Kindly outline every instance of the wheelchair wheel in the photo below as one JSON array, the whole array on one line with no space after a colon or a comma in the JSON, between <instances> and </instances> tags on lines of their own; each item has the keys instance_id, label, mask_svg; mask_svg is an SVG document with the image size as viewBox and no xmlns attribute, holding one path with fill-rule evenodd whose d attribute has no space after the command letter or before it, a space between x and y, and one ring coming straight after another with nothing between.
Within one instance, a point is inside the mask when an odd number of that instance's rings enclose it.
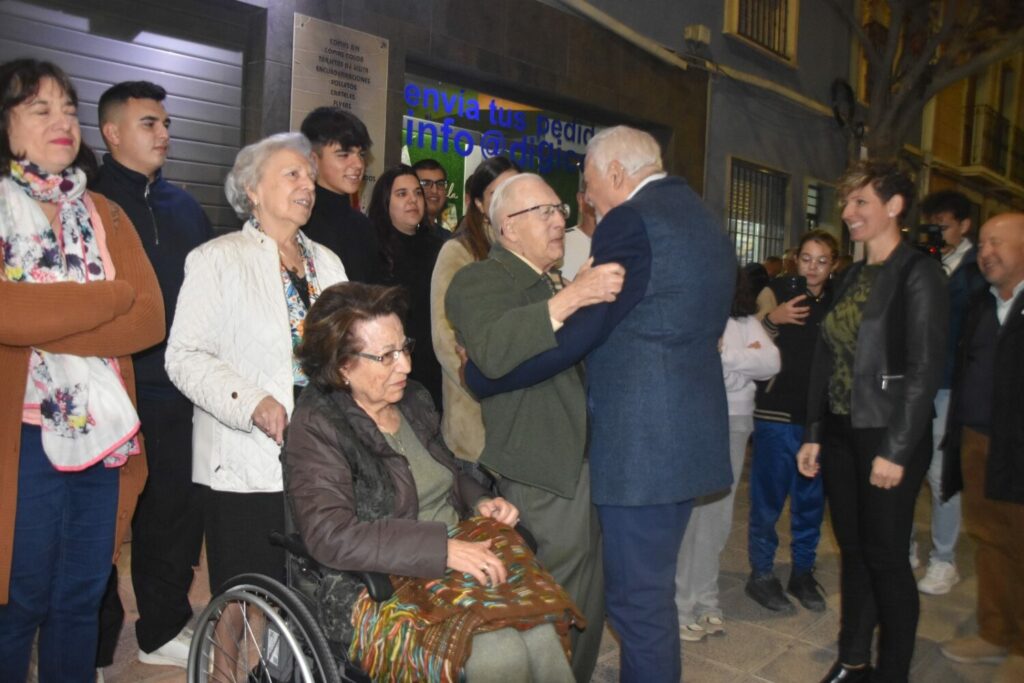
<instances>
[{"instance_id":1,"label":"wheelchair wheel","mask_svg":"<svg viewBox=\"0 0 1024 683\"><path fill-rule=\"evenodd\" d=\"M336 661L315 619L300 598L284 585L268 577L254 574L245 574L232 578L210 602L199 618L189 652L187 678L190 683L341 683Z\"/></svg>"}]
</instances>

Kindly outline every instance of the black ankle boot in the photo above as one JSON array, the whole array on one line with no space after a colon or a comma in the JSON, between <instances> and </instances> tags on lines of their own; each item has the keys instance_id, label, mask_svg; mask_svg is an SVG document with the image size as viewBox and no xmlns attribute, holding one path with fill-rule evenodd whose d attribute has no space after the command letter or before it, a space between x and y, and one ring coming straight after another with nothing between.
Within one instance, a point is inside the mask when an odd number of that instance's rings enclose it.
<instances>
[{"instance_id":1,"label":"black ankle boot","mask_svg":"<svg viewBox=\"0 0 1024 683\"><path fill-rule=\"evenodd\" d=\"M751 574L745 586L746 594L766 609L787 614L795 613L795 608L785 596L780 581L772 574L766 574L758 576Z\"/></svg>"},{"instance_id":2,"label":"black ankle boot","mask_svg":"<svg viewBox=\"0 0 1024 683\"><path fill-rule=\"evenodd\" d=\"M826 608L826 603L821 591L821 587L813 575L813 569L805 572L791 574L787 587L787 591L796 598L804 608L816 612L823 612Z\"/></svg>"},{"instance_id":3,"label":"black ankle boot","mask_svg":"<svg viewBox=\"0 0 1024 683\"><path fill-rule=\"evenodd\" d=\"M821 681L820 683L868 683L871 678L872 668L869 664L859 668L845 668L838 660Z\"/></svg>"}]
</instances>

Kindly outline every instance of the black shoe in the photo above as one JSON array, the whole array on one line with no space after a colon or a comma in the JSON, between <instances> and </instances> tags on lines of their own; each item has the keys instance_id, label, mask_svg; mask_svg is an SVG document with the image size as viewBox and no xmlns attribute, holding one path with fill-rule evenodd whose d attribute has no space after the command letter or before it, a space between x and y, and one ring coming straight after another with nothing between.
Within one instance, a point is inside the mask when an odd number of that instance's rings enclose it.
<instances>
[{"instance_id":1,"label":"black shoe","mask_svg":"<svg viewBox=\"0 0 1024 683\"><path fill-rule=\"evenodd\" d=\"M844 667L841 663L837 661L822 680L820 683L868 683L871 679L872 671L872 667L868 665L858 668L853 669Z\"/></svg>"},{"instance_id":2,"label":"black shoe","mask_svg":"<svg viewBox=\"0 0 1024 683\"><path fill-rule=\"evenodd\" d=\"M758 577L752 574L745 585L745 591L748 596L765 608L772 611L787 613L795 613L795 608L785 596L779 579L772 574L766 574Z\"/></svg>"},{"instance_id":3,"label":"black shoe","mask_svg":"<svg viewBox=\"0 0 1024 683\"><path fill-rule=\"evenodd\" d=\"M826 608L826 603L821 591L821 587L813 575L813 570L791 575L787 585L787 592L794 596L804 608L816 612L823 612Z\"/></svg>"}]
</instances>

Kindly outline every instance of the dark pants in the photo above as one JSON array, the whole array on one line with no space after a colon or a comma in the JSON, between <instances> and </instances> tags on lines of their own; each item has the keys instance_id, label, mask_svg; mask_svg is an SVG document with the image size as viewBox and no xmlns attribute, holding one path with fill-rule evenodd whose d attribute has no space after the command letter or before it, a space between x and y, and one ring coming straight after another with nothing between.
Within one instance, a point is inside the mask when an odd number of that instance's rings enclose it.
<instances>
[{"instance_id":1,"label":"dark pants","mask_svg":"<svg viewBox=\"0 0 1024 683\"><path fill-rule=\"evenodd\" d=\"M92 683L95 679L95 661L100 603L110 575L118 497L119 469L107 469L101 462L80 472L60 472L53 468L43 450L40 427L22 425L18 491L8 604L0 606L0 681L25 681L32 645L38 628L39 638L39 683Z\"/></svg>"},{"instance_id":2,"label":"dark pants","mask_svg":"<svg viewBox=\"0 0 1024 683\"><path fill-rule=\"evenodd\" d=\"M790 502L792 571L797 574L809 571L814 567L824 511L824 497L821 477L806 478L797 471L795 455L802 443L804 428L799 425L761 420L755 420L750 481L750 500L748 546L748 554L752 572L758 576L772 573L778 541L776 525L788 498Z\"/></svg>"},{"instance_id":3,"label":"dark pants","mask_svg":"<svg viewBox=\"0 0 1024 683\"><path fill-rule=\"evenodd\" d=\"M597 505L602 530L606 605L609 621L620 639L620 680L624 683L679 683L682 670L678 614L674 600L678 553L693 506L691 500L680 503L644 506Z\"/></svg>"},{"instance_id":4,"label":"dark pants","mask_svg":"<svg viewBox=\"0 0 1024 683\"><path fill-rule=\"evenodd\" d=\"M1024 657L1024 544L1021 539L1024 528L1024 504L993 500L985 495L986 466L989 452L989 437L965 427L962 436L963 504L965 527L976 544L975 565L977 577L977 617L980 636L988 642L1008 649L1013 654Z\"/></svg>"},{"instance_id":5,"label":"dark pants","mask_svg":"<svg viewBox=\"0 0 1024 683\"><path fill-rule=\"evenodd\" d=\"M146 448L149 475L146 486L139 499L132 526L131 566L132 582L140 616L135 627L140 650L152 652L174 638L190 620L192 612L188 597L194 574L193 567L198 564L203 536L203 503L201 488L192 482L192 403L180 396L163 401L145 397L139 400L139 411Z\"/></svg>"},{"instance_id":6,"label":"dark pants","mask_svg":"<svg viewBox=\"0 0 1024 683\"><path fill-rule=\"evenodd\" d=\"M915 502L929 464L932 450L930 429L926 430L905 467L901 482L893 489L883 489L868 483L873 462L886 429L853 429L848 416L828 415L826 422L820 462L833 528L841 553L841 615L839 639L839 660L845 664L856 665L870 663L873 634L876 626L880 626L877 681L907 681L912 656L919 613L919 599L916 581L909 563L907 544L912 525Z\"/></svg>"},{"instance_id":7,"label":"dark pants","mask_svg":"<svg viewBox=\"0 0 1024 683\"><path fill-rule=\"evenodd\" d=\"M138 408L146 450L149 473L145 488L138 501L132 525L131 572L133 588L140 617L136 624L136 634L140 649L148 653L157 649L176 636L192 617L192 611L188 597L194 574L193 567L198 564L203 538L203 507L202 488L192 482L192 463L191 450L193 406L182 396L163 399L140 397ZM96 663L97 667L109 666L112 662L124 613L117 591L117 574L115 566L104 597L100 617L101 629Z\"/></svg>"}]
</instances>

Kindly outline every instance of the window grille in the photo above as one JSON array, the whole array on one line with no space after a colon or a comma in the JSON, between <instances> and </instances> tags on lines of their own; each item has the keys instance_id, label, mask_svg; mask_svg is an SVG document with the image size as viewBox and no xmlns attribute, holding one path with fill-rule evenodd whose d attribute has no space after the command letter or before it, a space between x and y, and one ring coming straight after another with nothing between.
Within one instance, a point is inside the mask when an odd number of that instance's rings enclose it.
<instances>
[{"instance_id":1,"label":"window grille","mask_svg":"<svg viewBox=\"0 0 1024 683\"><path fill-rule=\"evenodd\" d=\"M788 11L789 0L739 0L736 32L773 53L788 59Z\"/></svg>"},{"instance_id":2,"label":"window grille","mask_svg":"<svg viewBox=\"0 0 1024 683\"><path fill-rule=\"evenodd\" d=\"M806 228L809 230L816 228L821 222L821 187L813 184L807 186L806 205Z\"/></svg>"},{"instance_id":3,"label":"window grille","mask_svg":"<svg viewBox=\"0 0 1024 683\"><path fill-rule=\"evenodd\" d=\"M738 258L741 264L764 261L764 256L782 254L785 232L788 176L756 165L734 159L732 163L731 178L728 206L728 232L735 245Z\"/></svg>"}]
</instances>

